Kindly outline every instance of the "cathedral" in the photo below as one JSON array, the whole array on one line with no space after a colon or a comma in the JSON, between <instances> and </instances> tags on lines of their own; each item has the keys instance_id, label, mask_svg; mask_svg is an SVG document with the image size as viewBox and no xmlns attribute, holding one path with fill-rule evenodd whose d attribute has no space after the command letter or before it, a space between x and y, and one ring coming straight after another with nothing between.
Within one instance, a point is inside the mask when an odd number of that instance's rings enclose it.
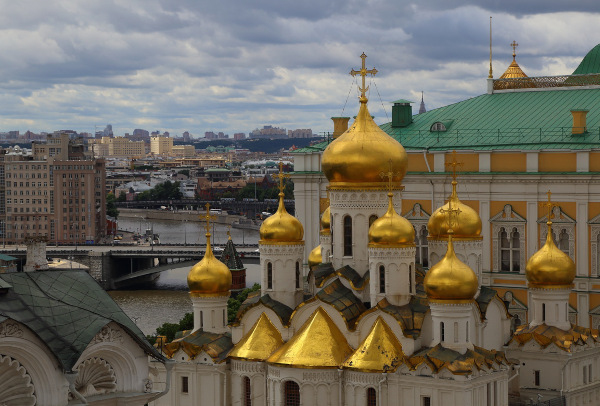
<instances>
[{"instance_id":1,"label":"cathedral","mask_svg":"<svg viewBox=\"0 0 600 406\"><path fill-rule=\"evenodd\" d=\"M188 272L188 283L194 311L194 330L158 347L175 365L168 372L160 361L152 361L155 387L171 387L167 395L154 401L154 405L222 405L475 406L504 406L546 401L559 405L595 405L600 403L600 347L598 330L591 328L587 313L572 320L573 295L579 296L585 265L574 261L561 236L569 221L569 185L554 171L541 175L549 158L559 170L562 158L586 156L588 179L594 152L586 150L545 157L546 152L506 146L501 150L486 147L485 133L467 149L434 143L450 141L433 130L462 125L458 117L433 110L412 117L408 100L400 100L394 103L391 125L377 126L369 112L366 77L378 73L367 68L362 54L362 69L350 72L361 77L359 108L354 122L348 129L337 119L335 139L298 152L294 175L298 219L286 211L281 192L278 211L263 222L260 229L261 290L244 301L233 323L227 324L227 301L233 284L230 270L211 252L208 207L206 256ZM485 103L498 107L511 104L505 95L530 93L533 77L501 78L497 88L492 79ZM420 129L408 134L401 131L414 124L427 125L434 119L422 141L433 144L425 149L415 148ZM583 251L589 235L577 242L577 251ZM525 157L525 171L519 171L519 153ZM482 195L487 184L487 200L473 201ZM533 227L527 219L539 212ZM279 171L280 189L286 175ZM497 261L502 270L489 269ZM515 188L510 182L524 182ZM503 192L512 196L503 201Z\"/></svg>"}]
</instances>

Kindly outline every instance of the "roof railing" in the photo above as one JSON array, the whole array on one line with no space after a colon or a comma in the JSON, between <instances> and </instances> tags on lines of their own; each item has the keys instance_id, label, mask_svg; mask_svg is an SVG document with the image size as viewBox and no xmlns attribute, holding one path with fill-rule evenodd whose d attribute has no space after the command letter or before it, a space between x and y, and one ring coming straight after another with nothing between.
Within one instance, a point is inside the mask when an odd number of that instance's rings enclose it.
<instances>
[{"instance_id":1,"label":"roof railing","mask_svg":"<svg viewBox=\"0 0 600 406\"><path fill-rule=\"evenodd\" d=\"M600 85L600 74L594 74L572 75L550 76L532 77L517 78L495 79L493 81L493 89L496 90L521 89L537 89L563 87L573 87L596 86Z\"/></svg>"}]
</instances>

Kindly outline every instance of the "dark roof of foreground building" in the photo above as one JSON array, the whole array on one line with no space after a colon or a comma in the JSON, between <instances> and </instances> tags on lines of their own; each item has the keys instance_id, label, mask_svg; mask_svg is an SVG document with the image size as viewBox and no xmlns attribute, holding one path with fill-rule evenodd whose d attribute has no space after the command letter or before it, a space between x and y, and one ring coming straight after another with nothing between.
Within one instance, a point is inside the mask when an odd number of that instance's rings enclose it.
<instances>
[{"instance_id":1,"label":"dark roof of foreground building","mask_svg":"<svg viewBox=\"0 0 600 406\"><path fill-rule=\"evenodd\" d=\"M0 322L10 319L25 325L45 343L56 358L64 370L70 371L88 345L101 330L105 326L111 322L115 322L129 334L146 353L161 361L166 360L148 342L142 332L103 289L99 286L93 278L84 271L41 271L36 272L0 274L0 281L5 285L9 285L8 289L0 291Z\"/></svg>"}]
</instances>

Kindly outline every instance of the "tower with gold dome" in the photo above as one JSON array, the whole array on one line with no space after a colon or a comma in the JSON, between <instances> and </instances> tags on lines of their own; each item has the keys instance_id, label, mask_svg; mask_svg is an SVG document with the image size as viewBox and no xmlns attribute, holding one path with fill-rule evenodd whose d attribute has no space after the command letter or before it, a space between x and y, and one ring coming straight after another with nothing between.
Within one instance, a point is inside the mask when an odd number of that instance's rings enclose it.
<instances>
[{"instance_id":1,"label":"tower with gold dome","mask_svg":"<svg viewBox=\"0 0 600 406\"><path fill-rule=\"evenodd\" d=\"M273 299L293 309L303 300L303 280L304 232L303 226L300 221L286 211L284 204L283 182L289 175L283 173L283 165L280 161L279 168L279 174L275 175L279 180L280 189L278 211L263 221L259 230L260 238L259 243L261 275L261 295L268 295Z\"/></svg>"}]
</instances>

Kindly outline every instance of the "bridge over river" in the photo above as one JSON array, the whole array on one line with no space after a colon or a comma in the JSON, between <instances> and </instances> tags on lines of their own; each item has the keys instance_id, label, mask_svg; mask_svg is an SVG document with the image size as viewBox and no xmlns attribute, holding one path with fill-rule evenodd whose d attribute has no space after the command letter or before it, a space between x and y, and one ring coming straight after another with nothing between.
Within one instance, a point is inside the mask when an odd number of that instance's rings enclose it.
<instances>
[{"instance_id":1,"label":"bridge over river","mask_svg":"<svg viewBox=\"0 0 600 406\"><path fill-rule=\"evenodd\" d=\"M110 290L122 288L133 285L137 283L154 279L160 272L178 267L192 266L204 256L206 246L199 245L192 246L174 245L136 245L134 246L101 246L57 247L47 246L47 257L66 259L85 265L89 269L89 273L105 289ZM244 263L255 264L259 263L259 254L257 250L258 244L235 245ZM8 246L0 249L0 253L18 258L18 267L20 271L26 260L26 246ZM215 256L219 256L220 252L215 252Z\"/></svg>"}]
</instances>

